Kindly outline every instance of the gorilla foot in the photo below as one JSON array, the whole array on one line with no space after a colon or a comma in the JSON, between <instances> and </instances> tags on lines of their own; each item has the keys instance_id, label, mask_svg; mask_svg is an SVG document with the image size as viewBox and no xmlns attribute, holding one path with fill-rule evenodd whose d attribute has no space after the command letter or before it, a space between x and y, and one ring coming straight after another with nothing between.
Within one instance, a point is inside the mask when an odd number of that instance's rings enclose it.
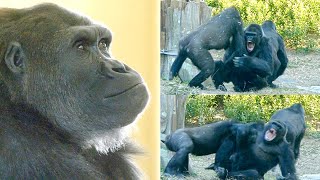
<instances>
[{"instance_id":1,"label":"gorilla foot","mask_svg":"<svg viewBox=\"0 0 320 180\"><path fill-rule=\"evenodd\" d=\"M212 164L205 168L206 169L211 169L215 171L217 175L220 179L225 179L228 173L228 172L225 168L221 167L215 165L215 163L212 163Z\"/></svg>"},{"instance_id":2,"label":"gorilla foot","mask_svg":"<svg viewBox=\"0 0 320 180\"><path fill-rule=\"evenodd\" d=\"M221 167L217 167L215 168L215 172L216 172L218 177L221 179L225 179L228 173L228 172L225 168Z\"/></svg>"}]
</instances>

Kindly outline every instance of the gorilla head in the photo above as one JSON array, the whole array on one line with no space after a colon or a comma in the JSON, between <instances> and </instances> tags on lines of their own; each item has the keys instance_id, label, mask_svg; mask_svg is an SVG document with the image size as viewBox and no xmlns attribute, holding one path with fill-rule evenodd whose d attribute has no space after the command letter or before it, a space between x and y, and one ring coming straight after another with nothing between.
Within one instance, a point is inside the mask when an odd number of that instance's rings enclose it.
<instances>
[{"instance_id":1,"label":"gorilla head","mask_svg":"<svg viewBox=\"0 0 320 180\"><path fill-rule=\"evenodd\" d=\"M129 67L113 58L110 53L110 47L112 36L110 30L89 20L88 18L80 16L52 4L45 4L26 9L0 9L0 98L1 104L0 111L8 112L0 115L0 119L7 119L12 114L11 123L21 121L32 121L33 125L29 122L28 127L41 123L49 127L45 133L58 132L63 134L63 140L75 143L81 147L88 147L95 146L97 150L104 152L112 151L121 147L123 142L122 128L133 122L146 105L148 100L148 93L145 85L139 74ZM40 134L33 138L41 138ZM16 115L23 114L23 118ZM33 130L38 131L39 127ZM3 110L8 108L10 111Z\"/></svg>"},{"instance_id":2,"label":"gorilla head","mask_svg":"<svg viewBox=\"0 0 320 180\"><path fill-rule=\"evenodd\" d=\"M279 142L285 140L286 140L285 137L287 133L288 130L286 129L285 125L280 122L274 121L272 121L267 124L264 131L264 139L266 143L274 143Z\"/></svg>"},{"instance_id":3,"label":"gorilla head","mask_svg":"<svg viewBox=\"0 0 320 180\"><path fill-rule=\"evenodd\" d=\"M263 32L260 25L256 24L250 24L245 30L245 40L247 52L250 54L254 53L258 48L256 48L256 46L258 47L260 43L261 39L263 35Z\"/></svg>"}]
</instances>

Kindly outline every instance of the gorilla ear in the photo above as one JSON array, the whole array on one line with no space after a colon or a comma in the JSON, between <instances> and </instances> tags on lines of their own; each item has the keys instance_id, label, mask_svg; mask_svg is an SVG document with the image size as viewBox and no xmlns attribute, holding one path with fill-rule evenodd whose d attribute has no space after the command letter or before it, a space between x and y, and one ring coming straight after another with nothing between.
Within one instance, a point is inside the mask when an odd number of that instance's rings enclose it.
<instances>
[{"instance_id":1,"label":"gorilla ear","mask_svg":"<svg viewBox=\"0 0 320 180\"><path fill-rule=\"evenodd\" d=\"M20 74L24 72L25 62L25 55L24 55L22 47L21 47L20 43L16 42L11 42L8 47L4 58L7 66L12 72L16 74Z\"/></svg>"}]
</instances>

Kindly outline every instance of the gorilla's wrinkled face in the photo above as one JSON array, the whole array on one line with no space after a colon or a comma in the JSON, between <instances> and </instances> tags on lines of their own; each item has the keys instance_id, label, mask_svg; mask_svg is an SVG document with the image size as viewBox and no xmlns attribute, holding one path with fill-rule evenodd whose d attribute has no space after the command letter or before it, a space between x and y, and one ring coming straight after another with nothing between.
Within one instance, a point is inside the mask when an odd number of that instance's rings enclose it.
<instances>
[{"instance_id":1,"label":"gorilla's wrinkled face","mask_svg":"<svg viewBox=\"0 0 320 180\"><path fill-rule=\"evenodd\" d=\"M85 26L75 26L59 31L53 36L60 38L48 42L50 47L54 47L48 56L34 62L30 61L29 75L29 81L34 83L29 85L27 97L34 106L48 117L60 128L77 135L77 138L89 140L98 137L103 136L105 132L120 128L133 122L137 116L145 107L148 100L148 93L145 85L139 74L126 65L112 58L110 54L110 45L112 37L111 32L106 28L96 25L89 25ZM39 101L37 97L39 95L47 99Z\"/></svg>"}]
</instances>

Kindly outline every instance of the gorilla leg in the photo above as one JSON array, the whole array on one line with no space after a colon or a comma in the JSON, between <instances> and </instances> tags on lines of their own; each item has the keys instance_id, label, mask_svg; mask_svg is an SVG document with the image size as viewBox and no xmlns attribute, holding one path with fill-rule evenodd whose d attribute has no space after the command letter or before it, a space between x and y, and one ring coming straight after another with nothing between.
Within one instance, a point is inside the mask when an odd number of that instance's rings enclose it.
<instances>
[{"instance_id":1,"label":"gorilla leg","mask_svg":"<svg viewBox=\"0 0 320 180\"><path fill-rule=\"evenodd\" d=\"M188 162L189 158L188 157L189 153L191 153L194 147L192 139L190 138L188 134L184 133L180 133L182 134L177 134L177 137L173 137L172 139L176 139L179 140L179 143L173 143L171 144L175 145L177 144L178 146L173 147L176 152L167 165L164 172L166 174L175 175L179 176L180 175L187 175L189 174L188 169Z\"/></svg>"},{"instance_id":2,"label":"gorilla leg","mask_svg":"<svg viewBox=\"0 0 320 180\"><path fill-rule=\"evenodd\" d=\"M299 137L295 140L294 151L294 156L296 160L299 156L300 152L300 147L301 141L304 136L304 133L300 134L300 136L297 136Z\"/></svg>"},{"instance_id":3,"label":"gorilla leg","mask_svg":"<svg viewBox=\"0 0 320 180\"><path fill-rule=\"evenodd\" d=\"M214 73L215 69L215 63L209 51L201 47L200 45L194 44L195 45L190 45L190 46L187 50L188 57L190 58L192 62L200 71L189 83L189 86L192 87L199 87L203 89L203 85L201 83Z\"/></svg>"},{"instance_id":4,"label":"gorilla leg","mask_svg":"<svg viewBox=\"0 0 320 180\"><path fill-rule=\"evenodd\" d=\"M177 76L180 69L181 69L182 65L186 59L188 57L184 54L186 53L180 50L177 57L176 58L171 67L170 71L169 80L171 80L176 76Z\"/></svg>"},{"instance_id":5,"label":"gorilla leg","mask_svg":"<svg viewBox=\"0 0 320 180\"><path fill-rule=\"evenodd\" d=\"M172 175L187 175L188 173L188 159L189 149L187 148L183 148L176 152L176 153L169 162L166 168L165 169L164 173L166 173Z\"/></svg>"},{"instance_id":6,"label":"gorilla leg","mask_svg":"<svg viewBox=\"0 0 320 180\"><path fill-rule=\"evenodd\" d=\"M277 73L277 77L278 77L283 74L287 66L288 62L288 60L286 52L284 45L285 44L281 41L277 41L279 42L279 49L277 53L277 56L280 62L280 64L281 64Z\"/></svg>"},{"instance_id":7,"label":"gorilla leg","mask_svg":"<svg viewBox=\"0 0 320 180\"><path fill-rule=\"evenodd\" d=\"M215 158L215 162L205 169L212 169L216 172L218 177L221 179L225 179L227 175L228 171L232 170L231 169L231 165L230 156L234 153L236 146L234 139L234 137L230 136L224 140L222 144L219 148L216 154Z\"/></svg>"},{"instance_id":8,"label":"gorilla leg","mask_svg":"<svg viewBox=\"0 0 320 180\"><path fill-rule=\"evenodd\" d=\"M224 64L224 62L220 60L219 61L215 61L215 70L213 74L211 76L213 82L216 89L218 89L222 91L227 91L227 90L223 83L226 82L227 82L227 76L229 73L229 68L226 68L224 67L228 65L226 64Z\"/></svg>"}]
</instances>

